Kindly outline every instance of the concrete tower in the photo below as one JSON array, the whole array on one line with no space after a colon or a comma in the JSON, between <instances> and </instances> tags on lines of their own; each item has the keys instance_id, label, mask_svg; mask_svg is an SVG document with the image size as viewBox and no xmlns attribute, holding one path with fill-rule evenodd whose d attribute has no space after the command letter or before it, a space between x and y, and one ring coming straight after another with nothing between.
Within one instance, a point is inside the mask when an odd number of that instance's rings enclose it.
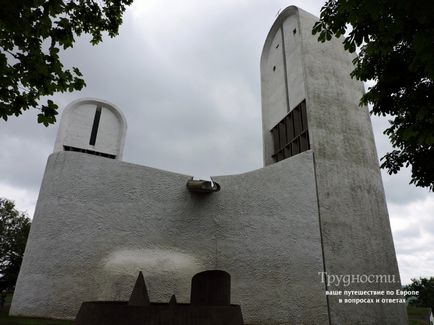
<instances>
[{"instance_id":1,"label":"concrete tower","mask_svg":"<svg viewBox=\"0 0 434 325\"><path fill-rule=\"evenodd\" d=\"M68 105L63 112L54 148L54 152L65 151L78 151L114 159L121 159L124 145L127 126L125 118L122 112L112 104L106 101L88 98L84 98L75 101Z\"/></svg>"},{"instance_id":2,"label":"concrete tower","mask_svg":"<svg viewBox=\"0 0 434 325\"><path fill-rule=\"evenodd\" d=\"M362 82L350 78L353 56L343 49L342 38L321 44L312 33L312 26L319 18L292 6L284 10L275 21L266 39L261 58L261 74L264 156L265 165L270 165L306 150L312 153L321 237L324 271L331 275L383 274L394 275L396 282L391 284L377 283L361 284L354 283L349 287L329 285L328 290L345 289L358 289L389 290L400 289L399 275L372 129L367 108L357 106L364 91ZM406 314L403 306L394 304L374 304L364 305L338 304L338 297L328 297L330 324L406 324Z\"/></svg>"},{"instance_id":3,"label":"concrete tower","mask_svg":"<svg viewBox=\"0 0 434 325\"><path fill-rule=\"evenodd\" d=\"M261 61L264 149L265 167L245 174L213 177L222 186L219 192L204 194L190 193L186 186L189 176L120 161L126 124L120 112L113 105L97 100L78 101L70 105L63 115L55 150L48 160L23 261L11 307L11 314L73 319L83 300L127 300L139 270L143 272L151 300L167 302L173 293L179 302L188 302L192 275L205 270L218 269L231 273L232 303L241 305L245 323L258 325L297 324L405 324L406 318L404 306L393 304L340 304L335 298L327 298L325 290L347 289L392 290L400 287L398 271L368 111L356 105L363 91L362 84L350 79L351 56L344 52L338 40L321 45L310 33L316 17L291 6L279 15L266 40ZM330 285L322 281L323 272L333 275L393 275L397 283L352 283L347 287Z\"/></svg>"}]
</instances>

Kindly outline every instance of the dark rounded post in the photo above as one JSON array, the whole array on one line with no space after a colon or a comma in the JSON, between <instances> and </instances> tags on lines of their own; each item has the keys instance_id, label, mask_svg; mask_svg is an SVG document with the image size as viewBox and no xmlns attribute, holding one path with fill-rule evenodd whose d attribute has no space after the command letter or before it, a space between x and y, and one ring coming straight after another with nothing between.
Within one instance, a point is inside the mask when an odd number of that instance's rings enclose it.
<instances>
[{"instance_id":1,"label":"dark rounded post","mask_svg":"<svg viewBox=\"0 0 434 325\"><path fill-rule=\"evenodd\" d=\"M191 297L191 305L224 306L230 306L230 276L227 272L219 270L209 270L197 274L192 278Z\"/></svg>"}]
</instances>

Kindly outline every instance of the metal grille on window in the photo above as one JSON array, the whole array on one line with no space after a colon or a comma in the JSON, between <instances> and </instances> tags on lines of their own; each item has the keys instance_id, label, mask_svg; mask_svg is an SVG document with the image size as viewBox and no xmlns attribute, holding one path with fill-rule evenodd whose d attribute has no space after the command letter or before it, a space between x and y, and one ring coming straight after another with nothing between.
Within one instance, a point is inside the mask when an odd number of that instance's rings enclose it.
<instances>
[{"instance_id":1,"label":"metal grille on window","mask_svg":"<svg viewBox=\"0 0 434 325\"><path fill-rule=\"evenodd\" d=\"M272 156L275 162L277 162L290 157L307 150L310 149L306 110L306 102L304 100L285 116L271 131L274 144L274 153Z\"/></svg>"}]
</instances>

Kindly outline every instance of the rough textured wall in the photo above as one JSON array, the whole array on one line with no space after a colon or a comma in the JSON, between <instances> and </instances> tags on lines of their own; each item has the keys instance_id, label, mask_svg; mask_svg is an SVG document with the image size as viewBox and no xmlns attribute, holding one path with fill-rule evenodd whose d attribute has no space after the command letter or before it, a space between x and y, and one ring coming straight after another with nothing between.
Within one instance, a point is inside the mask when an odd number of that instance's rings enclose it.
<instances>
[{"instance_id":1,"label":"rough textured wall","mask_svg":"<svg viewBox=\"0 0 434 325\"><path fill-rule=\"evenodd\" d=\"M296 106L306 98L301 54L302 48L301 44L298 17L295 15L280 15L271 29L265 43L261 57L261 89L262 111L263 139L264 164L267 165L274 163L272 158L273 150L273 140L270 130L279 122ZM297 12L295 7L291 7L285 10Z\"/></svg>"},{"instance_id":2,"label":"rough textured wall","mask_svg":"<svg viewBox=\"0 0 434 325\"><path fill-rule=\"evenodd\" d=\"M326 270L330 274L390 274L396 276L396 284L353 284L350 289L368 289L387 290L400 289L399 274L379 166L371 124L367 108L358 105L363 92L363 83L350 78L349 74L353 69L352 60L354 56L343 50L342 40L335 39L331 42L319 43L316 36L312 36L312 27L317 18L301 10L299 11L303 41L303 55L309 119L309 126L316 167L316 176ZM332 324L407 324L405 304L373 304L357 305L339 304L336 297L329 300Z\"/></svg>"},{"instance_id":3,"label":"rough textured wall","mask_svg":"<svg viewBox=\"0 0 434 325\"><path fill-rule=\"evenodd\" d=\"M110 300L127 299L139 270L143 270L152 301L167 302L172 294L176 294L178 301L188 303L191 277L196 273L208 269L223 269L232 275L232 303L241 304L246 324L282 324L327 323L327 310L323 284L318 281L318 272L323 271L312 152L307 152L265 168L239 175L215 177L222 188L220 192L202 196L191 194L186 188L187 176L75 152L61 152L52 154L49 158L30 234L11 309L12 315L28 315L66 318L75 316L82 300Z\"/></svg>"},{"instance_id":4,"label":"rough textured wall","mask_svg":"<svg viewBox=\"0 0 434 325\"><path fill-rule=\"evenodd\" d=\"M272 91L276 82L285 83L270 67L274 66L275 58L271 55L280 49L275 46L282 29L290 40L284 43L293 49L286 49L287 62L291 61L296 64L286 64L289 76L294 76L287 79L289 98L297 97L297 101L301 101L300 95L305 95L307 109L310 144L314 154L315 169L326 273L339 275L352 274L395 274L397 282L391 285L380 284L360 285L355 284L348 287L341 287L330 286L329 289L393 289L400 288L399 275L376 151L369 114L366 107L362 108L357 105L363 93L363 85L360 81L352 80L349 75L353 68L352 63L353 56L344 51L341 41L336 39L330 42L320 43L312 33L312 27L317 18L295 7L288 7L280 15L271 29L264 46L261 62L264 133L264 152L266 164L273 163L270 153L272 149L272 140L270 130L275 124L266 124L266 121L277 122L286 114L281 110L277 111L273 103L284 102L287 96ZM339 304L336 297L331 297L328 302L332 324L404 324L406 320L405 306L396 304L379 304L369 305ZM297 33L289 33L295 29L298 24Z\"/></svg>"}]
</instances>

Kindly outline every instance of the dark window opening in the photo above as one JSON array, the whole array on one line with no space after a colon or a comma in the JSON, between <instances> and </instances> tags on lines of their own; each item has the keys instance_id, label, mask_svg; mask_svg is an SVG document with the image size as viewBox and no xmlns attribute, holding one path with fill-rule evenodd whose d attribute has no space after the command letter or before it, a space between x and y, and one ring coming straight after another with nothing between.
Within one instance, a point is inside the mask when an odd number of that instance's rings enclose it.
<instances>
[{"instance_id":1,"label":"dark window opening","mask_svg":"<svg viewBox=\"0 0 434 325\"><path fill-rule=\"evenodd\" d=\"M306 108L306 102L304 100L285 116L271 131L273 139L274 148L274 152L272 156L275 162L277 162L295 155L302 152L310 149L307 121Z\"/></svg>"},{"instance_id":2,"label":"dark window opening","mask_svg":"<svg viewBox=\"0 0 434 325\"><path fill-rule=\"evenodd\" d=\"M276 66L273 66L273 71L277 70L276 69Z\"/></svg>"},{"instance_id":3,"label":"dark window opening","mask_svg":"<svg viewBox=\"0 0 434 325\"><path fill-rule=\"evenodd\" d=\"M89 143L91 145L95 145L96 141L97 133L98 131L101 114L101 110L102 110L101 106L98 106L96 109L93 123L90 140Z\"/></svg>"},{"instance_id":4,"label":"dark window opening","mask_svg":"<svg viewBox=\"0 0 434 325\"><path fill-rule=\"evenodd\" d=\"M64 150L66 151L70 151L86 153L89 154L103 157L113 159L117 158L116 157L116 156L111 154L103 153L91 150L78 148L69 146L64 146Z\"/></svg>"},{"instance_id":5,"label":"dark window opening","mask_svg":"<svg viewBox=\"0 0 434 325\"><path fill-rule=\"evenodd\" d=\"M293 31L293 35L295 35L297 31L296 30L295 28Z\"/></svg>"}]
</instances>

